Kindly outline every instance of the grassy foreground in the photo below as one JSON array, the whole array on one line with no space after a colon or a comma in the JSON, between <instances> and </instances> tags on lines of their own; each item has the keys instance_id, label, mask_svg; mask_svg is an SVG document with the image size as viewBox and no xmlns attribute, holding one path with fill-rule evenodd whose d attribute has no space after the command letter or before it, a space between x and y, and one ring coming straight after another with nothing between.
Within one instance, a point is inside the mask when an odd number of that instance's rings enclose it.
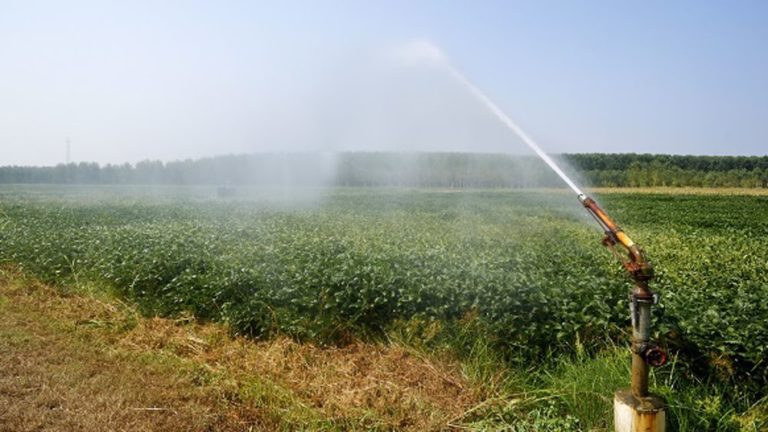
<instances>
[{"instance_id":1,"label":"grassy foreground","mask_svg":"<svg viewBox=\"0 0 768 432\"><path fill-rule=\"evenodd\" d=\"M616 347L594 356L581 355L552 365L545 370L506 369L481 345L461 363L449 352L429 352L391 340L385 344L355 342L341 348L319 347L282 338L259 342L235 337L222 325L197 323L191 316L172 319L142 317L134 306L86 286L53 288L5 267L0 270L0 371L0 431L62 431L85 430L146 431L401 430L472 430L547 431L610 430L611 390L625 386L629 371L626 350ZM669 399L673 431L721 430L762 431L768 419L768 405L763 401L741 410L725 401L728 388L691 385L652 375L653 388Z\"/></svg>"}]
</instances>

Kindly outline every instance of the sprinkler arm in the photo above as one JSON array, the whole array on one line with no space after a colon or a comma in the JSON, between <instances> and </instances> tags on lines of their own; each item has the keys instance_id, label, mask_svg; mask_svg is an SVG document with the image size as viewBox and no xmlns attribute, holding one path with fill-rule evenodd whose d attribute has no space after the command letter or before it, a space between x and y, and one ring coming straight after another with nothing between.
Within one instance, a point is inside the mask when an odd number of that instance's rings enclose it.
<instances>
[{"instance_id":1,"label":"sprinkler arm","mask_svg":"<svg viewBox=\"0 0 768 432\"><path fill-rule=\"evenodd\" d=\"M644 286L647 281L653 278L654 274L652 264L646 257L644 252L597 204L594 199L583 194L579 194L578 198L582 204L604 230L605 236L602 243L609 248L619 259L634 280L640 283ZM618 252L615 247L617 244L624 248L627 254L626 256Z\"/></svg>"}]
</instances>

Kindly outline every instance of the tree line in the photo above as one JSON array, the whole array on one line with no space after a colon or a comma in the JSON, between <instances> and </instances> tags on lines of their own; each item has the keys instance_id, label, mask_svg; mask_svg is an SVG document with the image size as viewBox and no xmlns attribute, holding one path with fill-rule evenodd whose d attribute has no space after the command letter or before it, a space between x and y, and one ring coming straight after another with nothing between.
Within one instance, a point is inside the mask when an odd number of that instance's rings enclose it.
<instances>
[{"instance_id":1,"label":"tree line","mask_svg":"<svg viewBox=\"0 0 768 432\"><path fill-rule=\"evenodd\" d=\"M170 162L144 161L135 164L105 165L84 162L46 166L0 166L0 183L77 184L202 185L398 186L403 187L488 188L560 187L564 183L537 157L496 154L439 153L374 153L351 152L336 154L289 153L233 155ZM584 184L599 187L737 187L768 188L768 156L681 156L675 155L586 153L556 155L566 170Z\"/></svg>"}]
</instances>

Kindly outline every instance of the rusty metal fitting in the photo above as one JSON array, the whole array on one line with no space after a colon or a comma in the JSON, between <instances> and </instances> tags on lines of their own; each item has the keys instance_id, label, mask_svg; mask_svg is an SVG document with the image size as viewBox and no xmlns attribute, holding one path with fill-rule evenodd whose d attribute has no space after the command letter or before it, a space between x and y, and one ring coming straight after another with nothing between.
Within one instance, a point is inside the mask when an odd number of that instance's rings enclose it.
<instances>
[{"instance_id":1,"label":"rusty metal fitting","mask_svg":"<svg viewBox=\"0 0 768 432\"><path fill-rule=\"evenodd\" d=\"M653 299L657 298L656 294L651 291L648 287L647 283L643 282L638 282L633 288L630 294L631 300L640 303L648 303L655 304Z\"/></svg>"},{"instance_id":2,"label":"rusty metal fitting","mask_svg":"<svg viewBox=\"0 0 768 432\"><path fill-rule=\"evenodd\" d=\"M632 352L640 356L645 363L653 367L660 367L666 364L668 360L668 354L654 342L648 342L646 343L633 343L631 348Z\"/></svg>"},{"instance_id":3,"label":"rusty metal fitting","mask_svg":"<svg viewBox=\"0 0 768 432\"><path fill-rule=\"evenodd\" d=\"M668 359L667 353L659 347L654 345L647 348L641 355L644 361L649 365L653 367L660 367L666 364Z\"/></svg>"}]
</instances>

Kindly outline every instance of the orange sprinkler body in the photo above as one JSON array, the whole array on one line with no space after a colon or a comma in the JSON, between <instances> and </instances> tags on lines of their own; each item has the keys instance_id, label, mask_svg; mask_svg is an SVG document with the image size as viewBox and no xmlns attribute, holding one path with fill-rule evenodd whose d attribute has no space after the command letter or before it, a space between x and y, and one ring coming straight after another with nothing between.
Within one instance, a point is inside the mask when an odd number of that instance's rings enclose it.
<instances>
[{"instance_id":1,"label":"orange sprinkler body","mask_svg":"<svg viewBox=\"0 0 768 432\"><path fill-rule=\"evenodd\" d=\"M578 199L603 229L605 233L603 244L608 247L615 253L634 280L641 282L645 282L653 278L654 274L652 264L645 256L644 252L598 205L593 199L581 193ZM624 256L617 252L615 248L616 244L621 245L626 251L628 255Z\"/></svg>"}]
</instances>

